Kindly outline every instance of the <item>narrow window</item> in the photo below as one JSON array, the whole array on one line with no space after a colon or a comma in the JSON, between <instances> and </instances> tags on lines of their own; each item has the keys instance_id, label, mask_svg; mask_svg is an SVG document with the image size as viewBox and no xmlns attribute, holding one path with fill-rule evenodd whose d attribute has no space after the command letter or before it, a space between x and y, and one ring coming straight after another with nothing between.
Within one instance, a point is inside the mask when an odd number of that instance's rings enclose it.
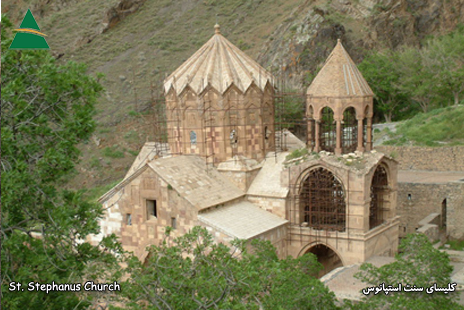
<instances>
[{"instance_id":1,"label":"narrow window","mask_svg":"<svg viewBox=\"0 0 464 310\"><path fill-rule=\"evenodd\" d=\"M126 216L126 222L127 226L131 226L132 224L132 217L130 213L127 213Z\"/></svg>"},{"instance_id":2,"label":"narrow window","mask_svg":"<svg viewBox=\"0 0 464 310\"><path fill-rule=\"evenodd\" d=\"M233 145L237 144L238 140L238 137L235 129L231 131L230 136L230 141L232 145Z\"/></svg>"},{"instance_id":3,"label":"narrow window","mask_svg":"<svg viewBox=\"0 0 464 310\"><path fill-rule=\"evenodd\" d=\"M157 217L157 205L156 200L146 200L147 215L147 219L149 219L152 217Z\"/></svg>"},{"instance_id":4,"label":"narrow window","mask_svg":"<svg viewBox=\"0 0 464 310\"><path fill-rule=\"evenodd\" d=\"M446 226L447 207L447 200L446 198L442 201L442 205L441 220L441 228L445 228Z\"/></svg>"},{"instance_id":5,"label":"narrow window","mask_svg":"<svg viewBox=\"0 0 464 310\"><path fill-rule=\"evenodd\" d=\"M197 136L195 132L193 131L191 131L190 134L190 138L191 146L196 146L197 142Z\"/></svg>"},{"instance_id":6,"label":"narrow window","mask_svg":"<svg viewBox=\"0 0 464 310\"><path fill-rule=\"evenodd\" d=\"M171 227L174 229L178 228L177 227L177 222L175 217L171 218Z\"/></svg>"}]
</instances>

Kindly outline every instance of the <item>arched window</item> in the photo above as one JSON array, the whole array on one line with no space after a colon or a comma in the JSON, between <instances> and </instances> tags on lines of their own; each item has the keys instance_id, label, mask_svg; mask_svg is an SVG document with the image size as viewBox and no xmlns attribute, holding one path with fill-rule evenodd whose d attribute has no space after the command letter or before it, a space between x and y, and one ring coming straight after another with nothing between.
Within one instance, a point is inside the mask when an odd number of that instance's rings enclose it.
<instances>
[{"instance_id":1,"label":"arched window","mask_svg":"<svg viewBox=\"0 0 464 310\"><path fill-rule=\"evenodd\" d=\"M191 131L190 134L190 138L191 146L196 146L197 142L197 136L195 132L196 131Z\"/></svg>"},{"instance_id":2,"label":"arched window","mask_svg":"<svg viewBox=\"0 0 464 310\"><path fill-rule=\"evenodd\" d=\"M345 153L353 152L357 149L358 129L358 123L356 117L356 112L353 107L349 107L349 108L345 110L343 114L342 143L342 152Z\"/></svg>"},{"instance_id":3,"label":"arched window","mask_svg":"<svg viewBox=\"0 0 464 310\"><path fill-rule=\"evenodd\" d=\"M345 231L346 221L346 207L344 191L341 183L331 172L323 168L318 168L311 171L303 182L300 194L300 211L302 222L308 223L308 226L318 229L341 231Z\"/></svg>"},{"instance_id":4,"label":"arched window","mask_svg":"<svg viewBox=\"0 0 464 310\"><path fill-rule=\"evenodd\" d=\"M386 199L389 191L388 180L387 172L384 166L380 165L376 169L372 180L371 187L371 200L369 212L369 229L371 229L382 224L385 220L384 215L384 211L387 211L386 204L388 202Z\"/></svg>"},{"instance_id":5,"label":"arched window","mask_svg":"<svg viewBox=\"0 0 464 310\"><path fill-rule=\"evenodd\" d=\"M336 145L336 124L334 118L334 113L332 109L328 107L324 107L322 111L320 142L321 148L322 150L330 152L334 152Z\"/></svg>"}]
</instances>

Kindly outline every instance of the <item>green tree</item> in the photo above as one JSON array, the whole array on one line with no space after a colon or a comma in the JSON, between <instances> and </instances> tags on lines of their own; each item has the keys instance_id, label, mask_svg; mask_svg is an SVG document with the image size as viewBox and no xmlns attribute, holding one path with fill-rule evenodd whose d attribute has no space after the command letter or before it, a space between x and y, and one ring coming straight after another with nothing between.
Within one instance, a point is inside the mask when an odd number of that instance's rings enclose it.
<instances>
[{"instance_id":1,"label":"green tree","mask_svg":"<svg viewBox=\"0 0 464 310\"><path fill-rule=\"evenodd\" d=\"M288 90L284 92L281 98L278 98L275 103L275 118L276 128L288 129L294 134L299 137L306 137L305 124L305 98L299 93L293 90Z\"/></svg>"},{"instance_id":2,"label":"green tree","mask_svg":"<svg viewBox=\"0 0 464 310\"><path fill-rule=\"evenodd\" d=\"M401 283L403 288L408 285L411 287L415 286L424 288L424 292L407 292L403 291L397 293L391 292L387 295L380 291L376 296L372 293L368 296L360 303L355 305L351 305L351 309L411 309L415 310L432 309L464 309L463 307L456 303L456 294L451 293L435 292L429 295L425 290L436 284L437 287L447 287L451 281L452 268L447 254L440 251L434 248L425 235L419 234L411 234L402 240L395 262L380 267L376 267L368 263L361 265L361 272L354 276L360 278L364 282L372 286L378 286L382 283L396 287Z\"/></svg>"},{"instance_id":3,"label":"green tree","mask_svg":"<svg viewBox=\"0 0 464 310\"><path fill-rule=\"evenodd\" d=\"M398 53L390 51L385 51L383 52L374 52L365 57L361 64L359 65L359 69L373 91L375 95L376 104L374 106L377 111L384 117L386 122L391 122L393 118L400 118L407 108L408 98L401 91L399 87L399 81L401 76L401 72L396 64L398 57Z\"/></svg>"},{"instance_id":4,"label":"green tree","mask_svg":"<svg viewBox=\"0 0 464 310\"><path fill-rule=\"evenodd\" d=\"M151 247L146 261L143 265L137 258L133 258L128 262L130 278L123 286L123 292L129 301L128 306L137 310L144 302L148 302L148 309L336 309L334 295L314 276L320 267L314 255L305 255L297 259L289 258L279 261L274 247L268 242L254 240L248 245L241 241L235 241L231 247L214 243L212 237L205 228L195 227L191 232L181 237L174 239L169 236L169 229L163 244Z\"/></svg>"},{"instance_id":5,"label":"green tree","mask_svg":"<svg viewBox=\"0 0 464 310\"><path fill-rule=\"evenodd\" d=\"M455 30L455 31L443 36L430 39L422 50L422 55L424 66L426 66L431 74L430 78L434 81L437 90L441 96L441 102L451 97L450 101L457 105L463 99L464 87L464 25Z\"/></svg>"},{"instance_id":6,"label":"green tree","mask_svg":"<svg viewBox=\"0 0 464 310\"><path fill-rule=\"evenodd\" d=\"M114 236L103 239L99 247L95 247L84 241L87 236L99 232L98 219L102 213L101 207L84 200L81 192L60 190L64 177L72 172L79 155L77 144L88 139L95 128L92 118L97 97L102 88L95 79L87 75L85 66L70 62L59 66L48 51L18 51L8 50L12 41L10 28L11 24L6 17L2 15L1 30L1 65L2 69L1 84L1 186L2 190L1 235L1 298L4 309L83 309L89 305L91 296L86 296L82 293L45 292L29 291L28 283L78 283L84 280L101 280L110 275L111 267L117 268L116 257L110 253L121 250L114 241ZM14 292L10 291L13 282L22 284L24 291Z\"/></svg>"},{"instance_id":7,"label":"green tree","mask_svg":"<svg viewBox=\"0 0 464 310\"><path fill-rule=\"evenodd\" d=\"M438 106L437 103L439 99L437 84L432 77L433 73L430 67L425 65L425 61L422 51L415 48L406 48L400 53L397 64L401 70L400 72L399 87L402 93L412 99L412 101L419 105L424 113Z\"/></svg>"}]
</instances>

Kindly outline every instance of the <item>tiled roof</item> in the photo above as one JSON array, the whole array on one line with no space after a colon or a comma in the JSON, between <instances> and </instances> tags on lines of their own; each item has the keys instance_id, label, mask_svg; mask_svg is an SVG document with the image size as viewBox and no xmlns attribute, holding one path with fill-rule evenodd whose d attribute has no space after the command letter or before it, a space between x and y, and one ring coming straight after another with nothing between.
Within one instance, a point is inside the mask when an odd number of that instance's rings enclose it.
<instances>
[{"instance_id":1,"label":"tiled roof","mask_svg":"<svg viewBox=\"0 0 464 310\"><path fill-rule=\"evenodd\" d=\"M219 230L232 237L246 240L254 237L287 223L288 221L262 209L247 201L242 201L231 205L217 208L199 214L198 219L202 222Z\"/></svg>"},{"instance_id":2,"label":"tiled roof","mask_svg":"<svg viewBox=\"0 0 464 310\"><path fill-rule=\"evenodd\" d=\"M372 96L374 95L370 87L344 48L339 39L334 49L327 59L323 67L317 75L307 90L307 94L316 97L335 97L358 96Z\"/></svg>"},{"instance_id":3,"label":"tiled roof","mask_svg":"<svg viewBox=\"0 0 464 310\"><path fill-rule=\"evenodd\" d=\"M244 196L244 192L222 175L214 168L206 166L205 160L197 156L188 156L185 155L167 158L159 158L148 163L148 166L152 168L159 176L184 198L188 201L198 210L202 210Z\"/></svg>"},{"instance_id":4,"label":"tiled roof","mask_svg":"<svg viewBox=\"0 0 464 310\"><path fill-rule=\"evenodd\" d=\"M186 61L167 78L164 83L164 87L166 94L172 87L178 95L184 90L187 85L195 92L199 94L209 85L222 94L233 84L244 93L250 86L253 83L263 91L269 81L272 85L274 80L273 76L256 62L222 36L219 29L219 25L215 25L215 35Z\"/></svg>"}]
</instances>

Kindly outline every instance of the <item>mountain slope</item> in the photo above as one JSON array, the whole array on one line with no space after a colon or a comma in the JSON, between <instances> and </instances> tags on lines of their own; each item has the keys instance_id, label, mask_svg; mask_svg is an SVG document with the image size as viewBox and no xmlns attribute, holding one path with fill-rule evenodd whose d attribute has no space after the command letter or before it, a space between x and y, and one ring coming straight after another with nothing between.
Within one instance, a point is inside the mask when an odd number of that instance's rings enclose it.
<instances>
[{"instance_id":1,"label":"mountain slope","mask_svg":"<svg viewBox=\"0 0 464 310\"><path fill-rule=\"evenodd\" d=\"M419 46L420 40L429 35L444 33L454 29L458 23L464 23L464 0L434 0L421 1L413 0L383 1L360 0L315 1L293 0L225 0L110 0L103 2L84 0L24 0L16 1L10 0L2 2L2 12L8 11L15 25L19 24L26 10L30 7L54 54L63 61L74 60L89 64L89 73L103 72L107 76L102 82L106 89L100 101L96 118L99 126L92 140L83 147L83 159L78 172L69 185L73 187L90 187L107 184L122 177L143 143L154 139L152 99L162 95L162 81L214 34L214 23L221 23L221 31L229 40L278 76L282 73L286 80L287 87L302 91L335 44L337 38L341 38L345 47L357 64L369 49L396 48L402 45Z\"/></svg>"}]
</instances>

